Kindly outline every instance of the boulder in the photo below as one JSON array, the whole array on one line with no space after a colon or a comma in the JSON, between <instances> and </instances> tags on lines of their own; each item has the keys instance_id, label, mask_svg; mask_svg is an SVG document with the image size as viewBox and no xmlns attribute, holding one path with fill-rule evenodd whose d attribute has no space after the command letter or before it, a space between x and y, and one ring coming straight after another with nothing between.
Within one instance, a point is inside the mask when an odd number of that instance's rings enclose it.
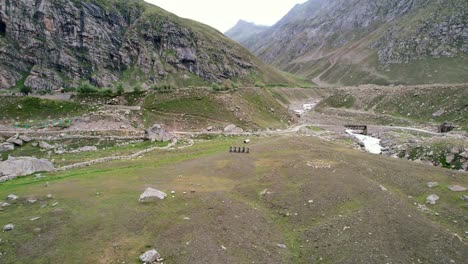
<instances>
[{"instance_id":1,"label":"boulder","mask_svg":"<svg viewBox=\"0 0 468 264\"><path fill-rule=\"evenodd\" d=\"M6 202L0 202L0 207L3 208L10 206L12 204L10 204Z\"/></svg>"},{"instance_id":2,"label":"boulder","mask_svg":"<svg viewBox=\"0 0 468 264\"><path fill-rule=\"evenodd\" d=\"M30 157L21 157L15 158L10 156L9 159L0 163L0 182L2 182L16 178L16 177L28 175L38 172L46 171L50 171L54 170L53 164L49 161L45 159L38 159Z\"/></svg>"},{"instance_id":3,"label":"boulder","mask_svg":"<svg viewBox=\"0 0 468 264\"><path fill-rule=\"evenodd\" d=\"M140 195L139 202L146 202L165 199L167 196L167 194L161 191L152 188L148 188Z\"/></svg>"},{"instance_id":4,"label":"boulder","mask_svg":"<svg viewBox=\"0 0 468 264\"><path fill-rule=\"evenodd\" d=\"M7 142L13 144L17 146L22 146L24 144L23 140L16 138L11 138L7 140Z\"/></svg>"},{"instance_id":5,"label":"boulder","mask_svg":"<svg viewBox=\"0 0 468 264\"><path fill-rule=\"evenodd\" d=\"M157 261L161 257L159 253L154 249L152 249L145 252L145 253L139 256L140 261L144 263L153 263Z\"/></svg>"},{"instance_id":6,"label":"boulder","mask_svg":"<svg viewBox=\"0 0 468 264\"><path fill-rule=\"evenodd\" d=\"M438 117L442 116L445 112L445 110L443 109L442 109L438 110L439 111L433 113L432 116L434 117Z\"/></svg>"},{"instance_id":7,"label":"boulder","mask_svg":"<svg viewBox=\"0 0 468 264\"><path fill-rule=\"evenodd\" d=\"M455 155L453 154L448 154L446 157L446 162L448 163L452 163L454 161L455 157Z\"/></svg>"},{"instance_id":8,"label":"boulder","mask_svg":"<svg viewBox=\"0 0 468 264\"><path fill-rule=\"evenodd\" d=\"M39 142L39 147L42 149L54 149L54 146L47 143L47 142L41 141L43 142Z\"/></svg>"},{"instance_id":9,"label":"boulder","mask_svg":"<svg viewBox=\"0 0 468 264\"><path fill-rule=\"evenodd\" d=\"M18 138L27 143L28 143L32 141L32 138L31 138L27 136L23 135L24 136L21 136Z\"/></svg>"},{"instance_id":10,"label":"boulder","mask_svg":"<svg viewBox=\"0 0 468 264\"><path fill-rule=\"evenodd\" d=\"M7 196L7 200L12 201L17 200L19 197L13 194L11 194Z\"/></svg>"},{"instance_id":11,"label":"boulder","mask_svg":"<svg viewBox=\"0 0 468 264\"><path fill-rule=\"evenodd\" d=\"M13 230L14 229L14 225L12 224L8 224L4 226L3 229L4 232Z\"/></svg>"},{"instance_id":12,"label":"boulder","mask_svg":"<svg viewBox=\"0 0 468 264\"><path fill-rule=\"evenodd\" d=\"M240 128L233 124L231 124L229 125L224 128L224 132L231 133L240 133L244 132L242 128Z\"/></svg>"},{"instance_id":13,"label":"boulder","mask_svg":"<svg viewBox=\"0 0 468 264\"><path fill-rule=\"evenodd\" d=\"M161 124L155 124L150 128L146 130L145 131L145 138L153 142L155 141L159 141L164 142L173 140L176 137L171 133L166 131Z\"/></svg>"},{"instance_id":14,"label":"boulder","mask_svg":"<svg viewBox=\"0 0 468 264\"><path fill-rule=\"evenodd\" d=\"M429 195L426 199L426 203L433 205L435 205L437 200L439 200L440 199L438 195L434 194Z\"/></svg>"},{"instance_id":15,"label":"boulder","mask_svg":"<svg viewBox=\"0 0 468 264\"><path fill-rule=\"evenodd\" d=\"M448 122L444 122L439 128L439 132L443 133L447 133L455 129L457 127L453 124Z\"/></svg>"},{"instance_id":16,"label":"boulder","mask_svg":"<svg viewBox=\"0 0 468 264\"><path fill-rule=\"evenodd\" d=\"M460 198L464 201L468 201L468 195L464 195Z\"/></svg>"},{"instance_id":17,"label":"boulder","mask_svg":"<svg viewBox=\"0 0 468 264\"><path fill-rule=\"evenodd\" d=\"M452 185L448 187L449 189L450 190L456 192L463 192L467 190L468 190L468 188L462 186L456 185Z\"/></svg>"},{"instance_id":18,"label":"boulder","mask_svg":"<svg viewBox=\"0 0 468 264\"><path fill-rule=\"evenodd\" d=\"M440 184L437 182L428 182L427 185L430 189L431 188L438 186Z\"/></svg>"},{"instance_id":19,"label":"boulder","mask_svg":"<svg viewBox=\"0 0 468 264\"><path fill-rule=\"evenodd\" d=\"M11 151L9 150L14 150L14 144L10 143L2 143L4 144L0 144L0 152Z\"/></svg>"}]
</instances>

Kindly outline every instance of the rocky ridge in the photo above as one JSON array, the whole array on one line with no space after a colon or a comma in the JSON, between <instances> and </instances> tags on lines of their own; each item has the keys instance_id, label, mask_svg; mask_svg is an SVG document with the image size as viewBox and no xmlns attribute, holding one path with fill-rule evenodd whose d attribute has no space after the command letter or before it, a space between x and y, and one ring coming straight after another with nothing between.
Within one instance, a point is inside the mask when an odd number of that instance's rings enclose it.
<instances>
[{"instance_id":1,"label":"rocky ridge","mask_svg":"<svg viewBox=\"0 0 468 264\"><path fill-rule=\"evenodd\" d=\"M38 90L58 89L64 87L75 87L86 80L99 87L108 87L119 81L131 84L140 83L144 86L163 83L185 85L232 80L243 82L253 82L255 78L271 78L276 82L288 81L275 71L263 64L245 49L230 40L214 29L190 20L183 19L141 0L111 0L99 1L95 0L81 1L70 0L38 1L28 0L8 1L2 0L0 4L0 89L26 85Z\"/></svg>"},{"instance_id":2,"label":"rocky ridge","mask_svg":"<svg viewBox=\"0 0 468 264\"><path fill-rule=\"evenodd\" d=\"M468 2L456 0L445 1L399 0L380 0L376 1L364 0L311 0L293 8L285 17L276 24L253 38L239 41L267 62L288 71L312 78L324 73L323 79L328 82L345 84L374 83L386 84L391 83L430 83L437 82L444 83L468 81L466 74L461 73L459 65L466 65L468 49ZM407 69L417 68L418 72L411 72L414 76L399 72L395 65L403 66Z\"/></svg>"}]
</instances>

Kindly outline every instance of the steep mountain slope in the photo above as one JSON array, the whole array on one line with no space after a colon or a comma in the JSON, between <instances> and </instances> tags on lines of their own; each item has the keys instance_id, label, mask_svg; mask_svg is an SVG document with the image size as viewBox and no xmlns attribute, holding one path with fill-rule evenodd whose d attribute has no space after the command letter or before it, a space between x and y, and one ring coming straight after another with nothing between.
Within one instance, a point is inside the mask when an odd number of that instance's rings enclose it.
<instances>
[{"instance_id":1,"label":"steep mountain slope","mask_svg":"<svg viewBox=\"0 0 468 264\"><path fill-rule=\"evenodd\" d=\"M468 2L464 0L435 1L409 0L312 0L294 7L284 18L271 28L256 36L255 41L251 39L240 42L267 62L285 70L315 79L319 83L336 83L349 85L364 83L375 83L380 84L399 83L418 84L425 83L468 82Z\"/></svg>"},{"instance_id":2,"label":"steep mountain slope","mask_svg":"<svg viewBox=\"0 0 468 264\"><path fill-rule=\"evenodd\" d=\"M200 85L212 82L220 82L227 79L244 84L258 81L280 83L287 83L289 80L259 60L244 48L228 39L223 34L212 28L194 21L183 19L141 0L88 0L84 1L70 0L0 0L0 89L24 85L30 86L36 89L51 89L77 86L83 81L89 81L98 86L109 86L118 81L134 84L172 83L178 85Z\"/></svg>"},{"instance_id":3,"label":"steep mountain slope","mask_svg":"<svg viewBox=\"0 0 468 264\"><path fill-rule=\"evenodd\" d=\"M234 40L237 42L242 43L255 36L260 33L261 33L269 28L268 26L257 25L243 20L239 20L237 24L232 28L226 32L225 31L225 35Z\"/></svg>"}]
</instances>

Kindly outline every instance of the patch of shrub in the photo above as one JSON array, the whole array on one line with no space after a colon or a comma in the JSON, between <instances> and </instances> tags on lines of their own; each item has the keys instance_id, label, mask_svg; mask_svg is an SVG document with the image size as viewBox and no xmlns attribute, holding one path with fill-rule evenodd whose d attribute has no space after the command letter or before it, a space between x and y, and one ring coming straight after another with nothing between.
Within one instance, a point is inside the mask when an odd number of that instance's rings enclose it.
<instances>
[{"instance_id":1,"label":"patch of shrub","mask_svg":"<svg viewBox=\"0 0 468 264\"><path fill-rule=\"evenodd\" d=\"M77 92L80 94L94 94L99 92L98 88L97 88L93 85L88 82L84 82L77 88Z\"/></svg>"}]
</instances>

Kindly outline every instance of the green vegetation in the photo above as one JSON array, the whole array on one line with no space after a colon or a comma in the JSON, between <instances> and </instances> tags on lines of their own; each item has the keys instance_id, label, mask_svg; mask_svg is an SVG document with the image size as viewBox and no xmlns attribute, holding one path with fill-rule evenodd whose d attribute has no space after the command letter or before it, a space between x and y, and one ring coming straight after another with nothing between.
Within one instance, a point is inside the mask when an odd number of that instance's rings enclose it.
<instances>
[{"instance_id":1,"label":"green vegetation","mask_svg":"<svg viewBox=\"0 0 468 264\"><path fill-rule=\"evenodd\" d=\"M57 263L67 256L67 263L107 263L122 262L133 263L140 254L149 248L156 248L168 263L187 263L195 258L202 262L243 263L260 262L266 259L274 263L308 263L321 262L338 263L346 256L354 255L357 262L374 263L378 260L373 254L352 255L364 247L385 252L387 243L399 243L403 247L413 247L418 251L388 251L387 258L403 263L415 257L422 258L428 254L431 259L438 260L434 250L419 252L428 248L426 237L436 235L442 238L435 246L444 252L464 250L463 243L445 243L446 239L453 239L453 233L464 233L464 209L458 193L450 192L446 187L452 184L468 184L464 177L448 177L443 169L416 165L404 161L373 156L350 149L346 146L313 138L281 137L255 138L251 145L254 150L250 155L234 155L226 152L229 147L241 143L243 138L236 137L224 138L198 142L194 147L180 150L151 152L138 159L112 162L64 172L44 174L45 178L26 177L0 184L0 198L14 193L21 198L0 212L0 225L14 223L15 230L2 233L2 262L15 263L21 255L21 261L29 263ZM431 190L425 187L427 181L437 181L441 185L435 190L443 198L431 209L445 212L437 217L419 212L413 204L417 202L422 204ZM146 204L138 203L138 197L146 187L156 188L169 194L167 199ZM308 163L329 165L331 168L309 168ZM379 185L386 186L392 195L380 194ZM464 256L454 254L451 258L461 263ZM28 197L39 199L36 204L26 203ZM392 236L369 235L381 232ZM277 248L279 243L287 245L285 249ZM396 209L388 207L389 199ZM28 220L36 216L41 218L35 221ZM361 243L349 243L350 237L354 240ZM434 224L444 227L434 229ZM50 193L54 198L46 197Z\"/></svg>"},{"instance_id":2,"label":"green vegetation","mask_svg":"<svg viewBox=\"0 0 468 264\"><path fill-rule=\"evenodd\" d=\"M320 104L316 107L322 107L327 106L335 108L349 108L353 107L354 103L355 103L356 99L355 97L349 94L343 94L339 93L341 94L335 94L331 96L320 102Z\"/></svg>"},{"instance_id":3,"label":"green vegetation","mask_svg":"<svg viewBox=\"0 0 468 264\"><path fill-rule=\"evenodd\" d=\"M24 86L20 88L20 92L25 95L27 96L28 95L31 93L32 93L32 88L28 86Z\"/></svg>"},{"instance_id":4,"label":"green vegetation","mask_svg":"<svg viewBox=\"0 0 468 264\"><path fill-rule=\"evenodd\" d=\"M88 82L84 82L77 88L77 92L80 94L95 94L99 92L99 89L93 85Z\"/></svg>"},{"instance_id":5,"label":"green vegetation","mask_svg":"<svg viewBox=\"0 0 468 264\"><path fill-rule=\"evenodd\" d=\"M55 119L77 116L89 111L89 107L77 103L66 101L62 101L43 99L31 97L0 97L0 110L3 118L14 120L17 122L32 121L33 123L40 120Z\"/></svg>"}]
</instances>

